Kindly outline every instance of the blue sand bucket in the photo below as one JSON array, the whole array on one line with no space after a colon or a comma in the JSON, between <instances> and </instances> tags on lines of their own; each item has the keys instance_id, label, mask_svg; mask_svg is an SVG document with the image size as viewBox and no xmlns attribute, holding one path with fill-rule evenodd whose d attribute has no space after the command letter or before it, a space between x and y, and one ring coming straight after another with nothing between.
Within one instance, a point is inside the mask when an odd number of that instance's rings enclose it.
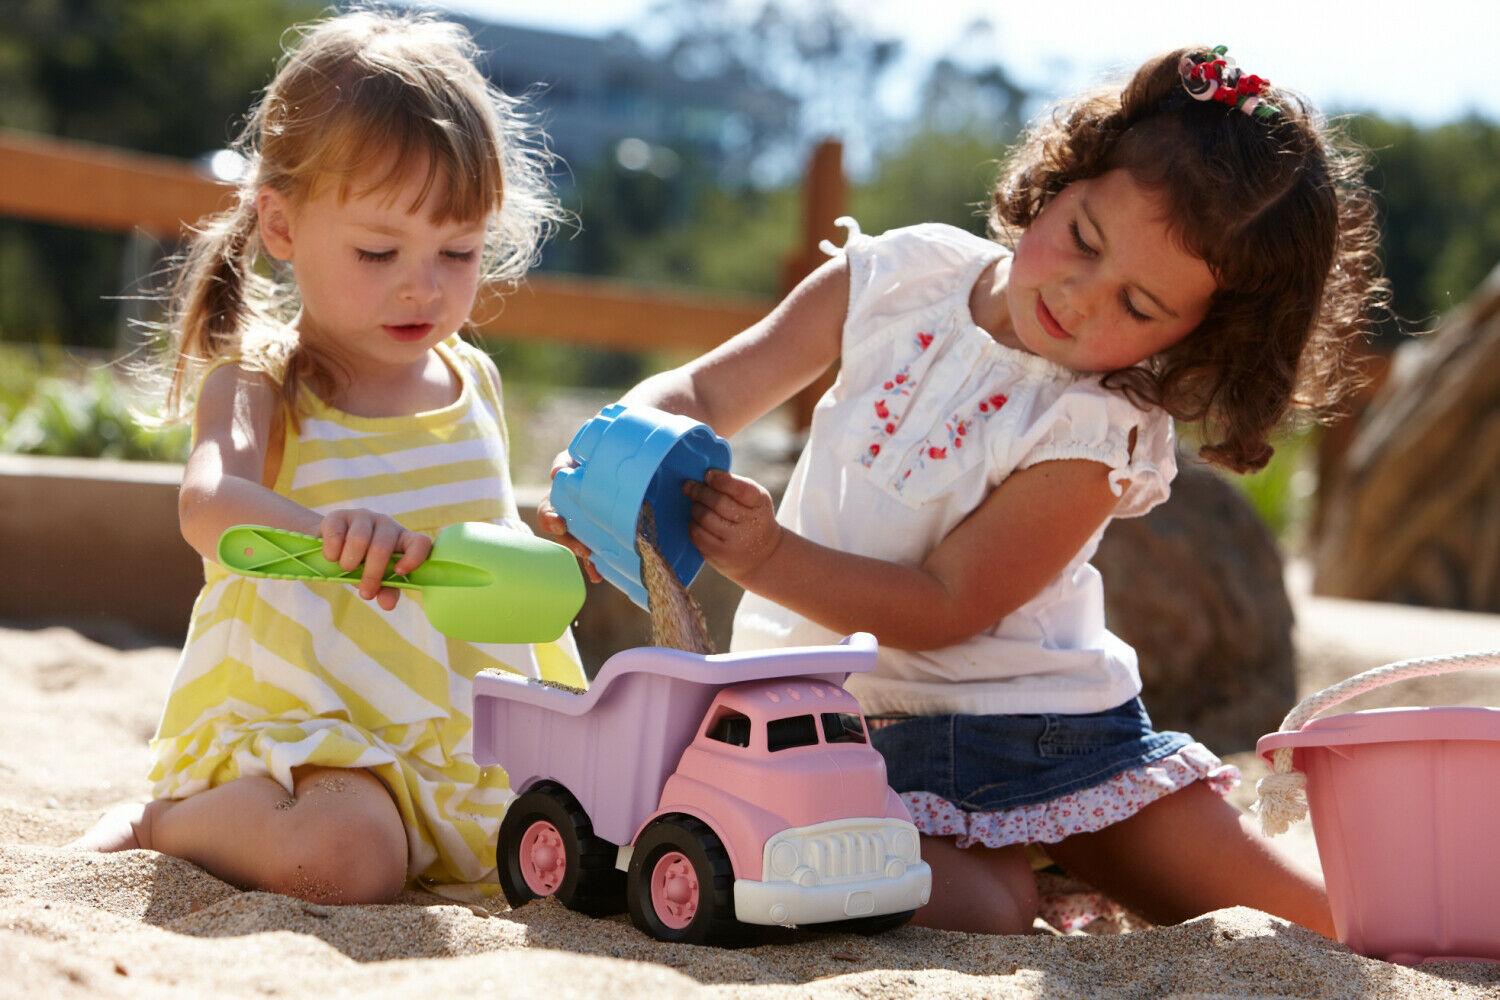
<instances>
[{"instance_id":1,"label":"blue sand bucket","mask_svg":"<svg viewBox=\"0 0 1500 1000\"><path fill-rule=\"evenodd\" d=\"M578 467L560 470L553 479L550 496L553 507L566 520L570 533L592 549L594 564L602 576L644 609L648 604L635 542L642 503L649 502L653 509L659 549L665 561L684 586L690 585L703 565L703 557L689 539L691 502L681 491L687 480L701 481L709 469L730 469L731 447L706 425L690 418L649 407L616 403L606 407L580 428L567 449Z\"/></svg>"}]
</instances>

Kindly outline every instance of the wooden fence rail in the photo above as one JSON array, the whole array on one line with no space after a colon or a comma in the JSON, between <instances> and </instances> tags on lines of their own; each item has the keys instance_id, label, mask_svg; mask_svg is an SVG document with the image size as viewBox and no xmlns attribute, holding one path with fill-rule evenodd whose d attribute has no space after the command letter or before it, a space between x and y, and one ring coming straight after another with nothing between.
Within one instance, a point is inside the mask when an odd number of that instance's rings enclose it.
<instances>
[{"instance_id":1,"label":"wooden fence rail","mask_svg":"<svg viewBox=\"0 0 1500 1000\"><path fill-rule=\"evenodd\" d=\"M0 128L0 215L85 228L121 231L140 230L163 239L175 239L188 224L231 204L232 192L184 161ZM764 316L774 303L764 298L646 287L601 279L533 274L520 289L501 298L489 290L475 311L484 337L534 339L598 346L624 351L667 350L699 351L716 345ZM845 183L839 143L828 141L816 147L804 179L804 207L801 231L790 236L782 277L786 291L817 264L819 240L834 236L832 220L843 211ZM826 379L812 385L795 404L799 422L804 426Z\"/></svg>"}]
</instances>

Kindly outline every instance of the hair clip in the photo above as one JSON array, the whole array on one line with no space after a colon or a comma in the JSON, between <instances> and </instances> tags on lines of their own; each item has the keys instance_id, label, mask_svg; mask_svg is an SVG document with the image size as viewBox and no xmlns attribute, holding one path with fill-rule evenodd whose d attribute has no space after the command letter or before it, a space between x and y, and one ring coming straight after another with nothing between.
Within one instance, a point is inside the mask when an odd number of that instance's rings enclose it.
<instances>
[{"instance_id":1,"label":"hair clip","mask_svg":"<svg viewBox=\"0 0 1500 1000\"><path fill-rule=\"evenodd\" d=\"M1178 69L1184 88L1191 97L1199 101L1215 101L1237 109L1252 117L1269 118L1279 113L1279 108L1261 99L1260 94L1270 85L1270 81L1253 74L1244 74L1227 56L1227 46L1218 45L1207 54L1185 54L1180 59Z\"/></svg>"}]
</instances>

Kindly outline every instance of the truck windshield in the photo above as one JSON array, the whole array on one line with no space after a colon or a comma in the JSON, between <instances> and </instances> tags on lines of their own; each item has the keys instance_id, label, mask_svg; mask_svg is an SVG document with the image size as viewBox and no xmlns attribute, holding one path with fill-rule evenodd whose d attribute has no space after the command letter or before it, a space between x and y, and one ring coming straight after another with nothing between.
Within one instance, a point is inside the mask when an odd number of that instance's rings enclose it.
<instances>
[{"instance_id":1,"label":"truck windshield","mask_svg":"<svg viewBox=\"0 0 1500 1000\"><path fill-rule=\"evenodd\" d=\"M858 743L862 744L867 742L862 721L858 714L850 713L823 713L821 717L825 741L830 744L843 743Z\"/></svg>"},{"instance_id":2,"label":"truck windshield","mask_svg":"<svg viewBox=\"0 0 1500 1000\"><path fill-rule=\"evenodd\" d=\"M725 710L714 722L706 733L707 738L738 747L748 747L750 742L751 720L741 713Z\"/></svg>"},{"instance_id":3,"label":"truck windshield","mask_svg":"<svg viewBox=\"0 0 1500 1000\"><path fill-rule=\"evenodd\" d=\"M808 714L774 720L767 723L767 743L768 751L773 752L798 747L818 744L817 725L812 715Z\"/></svg>"}]
</instances>

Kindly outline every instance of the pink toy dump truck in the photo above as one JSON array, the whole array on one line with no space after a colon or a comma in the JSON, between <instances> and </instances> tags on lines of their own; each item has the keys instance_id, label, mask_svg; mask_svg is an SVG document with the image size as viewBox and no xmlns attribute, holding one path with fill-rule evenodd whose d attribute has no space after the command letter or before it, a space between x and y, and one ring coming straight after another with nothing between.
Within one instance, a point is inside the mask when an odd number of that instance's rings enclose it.
<instances>
[{"instance_id":1,"label":"pink toy dump truck","mask_svg":"<svg viewBox=\"0 0 1500 1000\"><path fill-rule=\"evenodd\" d=\"M920 858L918 834L903 803L887 784L883 760L868 742L858 703L841 686L849 673L873 669L876 653L874 637L859 632L834 646L704 656L663 648L633 648L610 657L586 694L506 675L485 672L474 680L475 759L504 767L516 794L501 826L496 853L500 882L512 906L551 894L572 909L598 916L627 909L636 927L660 939L698 943L732 941L749 925L821 925L868 933L898 926L929 899L931 871Z\"/></svg>"}]
</instances>

